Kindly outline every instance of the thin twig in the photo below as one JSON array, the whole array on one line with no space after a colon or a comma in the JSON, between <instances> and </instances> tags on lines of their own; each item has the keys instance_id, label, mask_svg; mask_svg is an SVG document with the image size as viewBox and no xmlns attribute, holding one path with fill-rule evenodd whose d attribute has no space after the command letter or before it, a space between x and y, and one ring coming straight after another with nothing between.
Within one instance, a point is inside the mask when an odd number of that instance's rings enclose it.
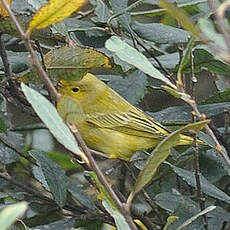
<instances>
[{"instance_id":1,"label":"thin twig","mask_svg":"<svg viewBox=\"0 0 230 230\"><path fill-rule=\"evenodd\" d=\"M8 61L7 56L7 55L4 43L3 42L2 37L3 33L1 32L0 32L0 55L2 59L3 62L5 75L7 79L11 79L12 78L12 74L11 67Z\"/></svg>"},{"instance_id":2,"label":"thin twig","mask_svg":"<svg viewBox=\"0 0 230 230\"><path fill-rule=\"evenodd\" d=\"M5 138L3 138L0 134L0 141L9 148L16 152L17 154L26 159L30 162L33 163L33 161L31 161L30 157L22 152L18 150L18 149L11 144L7 142Z\"/></svg>"},{"instance_id":3,"label":"thin twig","mask_svg":"<svg viewBox=\"0 0 230 230\"><path fill-rule=\"evenodd\" d=\"M191 97L194 101L195 99L195 91L196 87L195 86L197 82L197 79L195 75L194 68L194 58L193 51L192 49L190 54L191 66L191 81L192 85L191 90Z\"/></svg>"},{"instance_id":4,"label":"thin twig","mask_svg":"<svg viewBox=\"0 0 230 230\"><path fill-rule=\"evenodd\" d=\"M195 176L196 184L197 198L200 206L200 210L203 211L205 208L205 198L202 191L202 187L200 177L201 173L200 173L199 154L199 147L197 141L197 134L196 132L193 136L194 140L193 148L194 152L193 151L194 159L194 164ZM192 90L191 96L194 101L195 101L196 97L195 92L195 88L196 78L194 70L194 59L193 52L192 48L190 52L191 68L191 72ZM204 226L205 230L208 230L208 222L207 215L205 214L203 215L204 221ZM192 113L193 117L193 122L196 122L197 119L196 114Z\"/></svg>"},{"instance_id":5,"label":"thin twig","mask_svg":"<svg viewBox=\"0 0 230 230\"><path fill-rule=\"evenodd\" d=\"M51 203L54 203L54 201L50 198L41 194L38 192L34 190L30 187L25 185L24 183L18 182L11 177L8 173L0 173L0 177L5 180L18 187L40 199Z\"/></svg>"},{"instance_id":6,"label":"thin twig","mask_svg":"<svg viewBox=\"0 0 230 230\"><path fill-rule=\"evenodd\" d=\"M180 73L179 75L178 73L177 80L178 78L177 82L177 86L179 91L183 93L185 92L186 85L184 84L186 83L185 79L185 75L182 73ZM181 46L176 47L178 48L179 58L179 63L181 63L183 59L183 55L184 47L180 45ZM178 72L179 74L179 71Z\"/></svg>"},{"instance_id":7,"label":"thin twig","mask_svg":"<svg viewBox=\"0 0 230 230\"><path fill-rule=\"evenodd\" d=\"M213 132L207 124L205 127L207 134L211 137L214 142L216 146L215 145L215 150L220 154L229 168L230 168L230 160L228 156L228 154L225 148L222 146L220 144ZM197 107L197 105L195 101L194 100L190 100L188 103L192 109L194 113L195 113L199 120L204 120L205 118L205 116L200 113Z\"/></svg>"},{"instance_id":8,"label":"thin twig","mask_svg":"<svg viewBox=\"0 0 230 230\"><path fill-rule=\"evenodd\" d=\"M126 209L125 206L120 200L108 183L105 178L103 174L96 163L91 154L89 150L79 133L75 125L68 124L69 127L72 132L75 136L78 143L82 150L85 154L89 161L90 166L92 170L96 173L98 178L102 184L106 189L110 195L113 200L116 204L119 210L121 211L130 227L132 228L130 229L135 229L137 230L137 228L132 219L129 213L129 210Z\"/></svg>"},{"instance_id":9,"label":"thin twig","mask_svg":"<svg viewBox=\"0 0 230 230\"><path fill-rule=\"evenodd\" d=\"M35 40L35 43L37 47L39 53L41 57L42 65L44 70L47 71L44 59L44 57L40 44L38 40Z\"/></svg>"},{"instance_id":10,"label":"thin twig","mask_svg":"<svg viewBox=\"0 0 230 230\"><path fill-rule=\"evenodd\" d=\"M111 21L116 18L127 12L132 11L130 10L136 7L144 1L145 0L137 0L137 1L125 8L111 16L107 21L108 26L110 23L111 25Z\"/></svg>"},{"instance_id":11,"label":"thin twig","mask_svg":"<svg viewBox=\"0 0 230 230\"><path fill-rule=\"evenodd\" d=\"M225 117L224 118L225 122L224 123L224 134L225 138L228 134L228 133L230 122L230 111L226 109L227 110L224 110Z\"/></svg>"},{"instance_id":12,"label":"thin twig","mask_svg":"<svg viewBox=\"0 0 230 230\"><path fill-rule=\"evenodd\" d=\"M154 202L150 197L149 195L144 188L141 190L145 198L147 203L149 204L152 209L156 214L156 216L159 221L162 226L164 222L162 217L159 211L158 212L158 208ZM136 178L134 174L133 173L133 172L125 162L125 165L130 174L131 177L134 182L135 184L136 182ZM154 227L152 222L151 225L148 220L148 218L144 217L143 220L146 220L147 223L145 224L151 229L155 228ZM132 212L136 213L136 209L132 209ZM137 214L135 215L139 216L139 214Z\"/></svg>"},{"instance_id":13,"label":"thin twig","mask_svg":"<svg viewBox=\"0 0 230 230\"><path fill-rule=\"evenodd\" d=\"M81 19L86 17L93 13L94 13L95 9L93 9L95 8L91 9L85 12L79 11L77 12L77 16L74 18L78 19Z\"/></svg>"},{"instance_id":14,"label":"thin twig","mask_svg":"<svg viewBox=\"0 0 230 230\"><path fill-rule=\"evenodd\" d=\"M168 79L172 80L170 76L171 76L170 72L165 68L163 66L161 63L151 50L147 49L147 48L143 43L143 39L141 43L137 38L135 38L137 42L150 56L156 61L160 68L166 75Z\"/></svg>"},{"instance_id":15,"label":"thin twig","mask_svg":"<svg viewBox=\"0 0 230 230\"><path fill-rule=\"evenodd\" d=\"M200 206L200 210L203 211L205 208L205 199L203 195L201 182L200 179L200 173L199 156L199 150L197 140L197 134L195 134L194 137L194 143L193 147L194 153L194 164L195 176L196 184L197 198ZM207 230L208 228L208 220L206 215L203 215L204 221L204 228ZM196 117L194 115L194 122L196 121Z\"/></svg>"},{"instance_id":16,"label":"thin twig","mask_svg":"<svg viewBox=\"0 0 230 230\"><path fill-rule=\"evenodd\" d=\"M230 151L230 147L225 137L226 137L225 134L220 133L216 126L215 125L213 121L211 121L209 125L210 128L213 132L217 139L221 144L222 145L223 145L226 150L229 156Z\"/></svg>"},{"instance_id":17,"label":"thin twig","mask_svg":"<svg viewBox=\"0 0 230 230\"><path fill-rule=\"evenodd\" d=\"M30 53L30 59L32 64L35 68L45 83L48 88L48 89L52 96L57 101L60 97L60 96L55 88L52 83L47 74L42 67L39 61L31 44L28 37L27 37L19 23L14 15L7 2L5 1L7 0L2 0L2 3L4 7L7 11L9 15L14 23L21 37L24 42L26 48Z\"/></svg>"}]
</instances>

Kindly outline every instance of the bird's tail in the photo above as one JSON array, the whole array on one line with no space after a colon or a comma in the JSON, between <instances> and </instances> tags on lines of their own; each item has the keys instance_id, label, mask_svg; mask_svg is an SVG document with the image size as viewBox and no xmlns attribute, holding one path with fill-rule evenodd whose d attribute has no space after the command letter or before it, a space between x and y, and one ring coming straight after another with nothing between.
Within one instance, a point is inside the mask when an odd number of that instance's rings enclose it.
<instances>
[{"instance_id":1,"label":"bird's tail","mask_svg":"<svg viewBox=\"0 0 230 230\"><path fill-rule=\"evenodd\" d=\"M194 141L194 139L192 137L184 135L180 135L180 139L178 145L191 145ZM202 145L206 144L201 140L197 139L197 143Z\"/></svg>"}]
</instances>

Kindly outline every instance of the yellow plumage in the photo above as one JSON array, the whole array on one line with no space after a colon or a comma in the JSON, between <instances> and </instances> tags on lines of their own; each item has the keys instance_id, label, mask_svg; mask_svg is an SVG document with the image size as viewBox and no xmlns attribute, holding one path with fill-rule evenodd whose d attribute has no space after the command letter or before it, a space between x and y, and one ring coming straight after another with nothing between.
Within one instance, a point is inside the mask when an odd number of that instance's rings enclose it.
<instances>
[{"instance_id":1,"label":"yellow plumage","mask_svg":"<svg viewBox=\"0 0 230 230\"><path fill-rule=\"evenodd\" d=\"M108 154L112 158L117 158L125 160L129 160L133 153L139 150L147 149L155 146L166 136L170 133L167 129L147 115L140 110L133 106L95 76L88 73L79 81L69 83L61 79L58 89L59 92L62 96L57 105L57 109L64 120L76 125L79 131L89 148ZM178 145L188 145L192 143L193 139L182 134Z\"/></svg>"}]
</instances>

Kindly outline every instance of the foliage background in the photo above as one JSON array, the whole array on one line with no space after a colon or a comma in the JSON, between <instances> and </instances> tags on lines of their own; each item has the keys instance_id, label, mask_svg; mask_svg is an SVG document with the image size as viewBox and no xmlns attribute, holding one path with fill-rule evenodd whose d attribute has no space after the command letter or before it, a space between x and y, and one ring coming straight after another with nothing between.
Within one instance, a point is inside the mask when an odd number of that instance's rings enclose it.
<instances>
[{"instance_id":1,"label":"foliage background","mask_svg":"<svg viewBox=\"0 0 230 230\"><path fill-rule=\"evenodd\" d=\"M162 82L150 77L119 58L105 47L105 43L112 35L116 35L145 55L151 63L165 75L176 78L180 62L188 44L192 29L184 29L185 25L175 17L157 6L156 1L100 0L92 0L80 11L65 20L46 29L32 32L32 39L38 40L44 54L55 47L64 45L69 38L81 45L92 47L110 57L114 64L113 69L98 68L90 70L131 103L141 108L157 120L173 130L192 121L191 109L180 99L161 89ZM11 229L67 229L84 227L86 229L110 229L114 222L96 197L96 191L84 178L83 169L77 163L73 164L68 154L62 154L65 150L52 140L45 144L38 141L44 134L44 128L24 98L16 81L8 81L5 75L3 62L0 61L2 84L1 90L0 151L1 173L0 187L1 204L3 208L8 204L23 200L28 201L28 209L22 218L23 222L17 222ZM194 96L199 104L198 109L212 120L212 129L220 142L229 153L228 127L229 123L229 67L226 60L212 46L216 46L227 51L223 35L217 30L219 25L206 0L178 0L173 2L187 13L194 24L198 24L201 33L206 35L207 42L196 39L193 46L193 57L189 59L183 70L184 88L187 93ZM166 163L162 164L151 182L145 189L145 194L140 193L134 201L132 212L134 218L140 220L150 229L177 229L187 220L199 213L202 205L201 196L198 191L194 177L194 148L182 149L173 149ZM205 133L200 133L198 137L209 143L209 147L200 147L199 158L201 189L205 197L205 208L213 205L217 206L215 210L206 214L206 218L198 216L183 229L229 229L229 168L213 147L213 143ZM12 71L16 76L29 68L28 53L9 18L1 18L0 24L1 38L7 50L7 55ZM133 186L133 180L144 167L144 154L141 152L136 154L129 165L133 175L127 174L120 189L117 183L120 171L116 161L98 159L101 167L108 174L109 180L126 198ZM26 1L12 0L12 8L20 24L26 29L33 14L45 1ZM42 134L32 137L37 144L28 145L23 136L36 130ZM44 95L48 95L45 87L41 84L31 86ZM177 220L170 225L166 225L168 216L179 216ZM34 83L29 74L27 81ZM228 11L225 16L226 24L228 19ZM40 149L41 144L46 148ZM117 17L110 18L118 13Z\"/></svg>"}]
</instances>

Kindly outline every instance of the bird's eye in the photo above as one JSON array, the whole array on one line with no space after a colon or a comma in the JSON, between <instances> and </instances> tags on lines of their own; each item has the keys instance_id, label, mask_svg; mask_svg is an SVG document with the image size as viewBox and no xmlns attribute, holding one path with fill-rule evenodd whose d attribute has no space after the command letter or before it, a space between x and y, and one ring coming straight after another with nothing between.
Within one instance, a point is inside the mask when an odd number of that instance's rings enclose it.
<instances>
[{"instance_id":1,"label":"bird's eye","mask_svg":"<svg viewBox=\"0 0 230 230\"><path fill-rule=\"evenodd\" d=\"M73 89L72 87L72 92L76 93L80 90L79 89L78 87L74 87Z\"/></svg>"}]
</instances>

